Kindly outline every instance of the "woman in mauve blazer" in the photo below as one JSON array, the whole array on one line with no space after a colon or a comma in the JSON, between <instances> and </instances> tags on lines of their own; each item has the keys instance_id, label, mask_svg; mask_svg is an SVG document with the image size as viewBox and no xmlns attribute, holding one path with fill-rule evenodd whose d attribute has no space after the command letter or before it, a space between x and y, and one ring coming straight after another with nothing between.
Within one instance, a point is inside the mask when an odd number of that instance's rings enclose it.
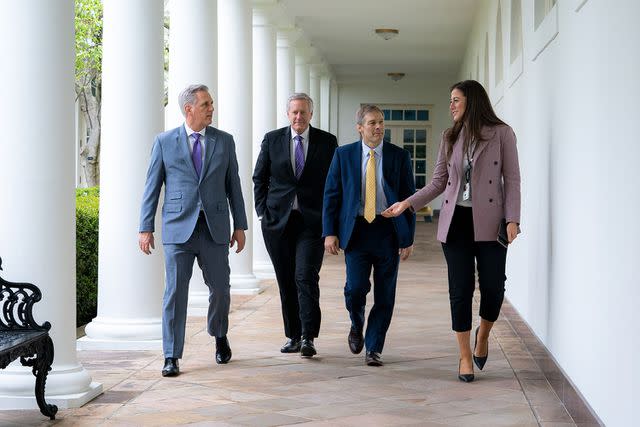
<instances>
[{"instance_id":1,"label":"woman in mauve blazer","mask_svg":"<svg viewBox=\"0 0 640 427\"><path fill-rule=\"evenodd\" d=\"M520 176L515 133L495 115L486 91L477 81L467 80L454 84L451 88L450 110L454 124L444 132L431 182L406 200L393 204L382 215L390 217L397 216L407 209L419 210L439 195L443 194L437 237L441 242L448 267L449 289L452 320L452 328L456 332L460 353L458 377L463 382L474 381L473 362L482 371L488 356L488 339L493 323L497 320L504 297L505 269L507 249L496 240L501 223L505 220L507 239L510 243L517 237L520 220ZM481 324L476 328L473 353L470 346L470 333L472 325L472 301L475 288L475 274L476 264L481 297L480 310Z\"/></svg>"}]
</instances>

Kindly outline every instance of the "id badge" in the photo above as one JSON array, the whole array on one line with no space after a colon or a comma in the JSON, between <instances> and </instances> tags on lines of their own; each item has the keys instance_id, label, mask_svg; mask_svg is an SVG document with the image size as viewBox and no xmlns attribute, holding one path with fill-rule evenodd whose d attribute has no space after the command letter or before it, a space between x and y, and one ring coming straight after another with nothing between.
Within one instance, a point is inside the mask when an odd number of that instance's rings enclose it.
<instances>
[{"instance_id":1,"label":"id badge","mask_svg":"<svg viewBox=\"0 0 640 427\"><path fill-rule=\"evenodd\" d=\"M470 184L468 181L464 186L463 197L463 201L467 201L471 199L471 189Z\"/></svg>"}]
</instances>

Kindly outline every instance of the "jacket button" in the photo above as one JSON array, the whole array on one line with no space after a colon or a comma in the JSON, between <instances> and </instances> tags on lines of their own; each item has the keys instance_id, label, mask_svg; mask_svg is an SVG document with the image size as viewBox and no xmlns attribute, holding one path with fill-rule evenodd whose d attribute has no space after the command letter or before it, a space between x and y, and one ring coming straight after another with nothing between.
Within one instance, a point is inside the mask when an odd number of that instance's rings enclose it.
<instances>
[{"instance_id":1,"label":"jacket button","mask_svg":"<svg viewBox=\"0 0 640 427\"><path fill-rule=\"evenodd\" d=\"M489 180L489 184L492 184L492 180Z\"/></svg>"},{"instance_id":2,"label":"jacket button","mask_svg":"<svg viewBox=\"0 0 640 427\"><path fill-rule=\"evenodd\" d=\"M448 185L451 185L451 182L449 180Z\"/></svg>"},{"instance_id":3,"label":"jacket button","mask_svg":"<svg viewBox=\"0 0 640 427\"><path fill-rule=\"evenodd\" d=\"M444 200L446 201L444 202L448 204L448 200Z\"/></svg>"},{"instance_id":4,"label":"jacket button","mask_svg":"<svg viewBox=\"0 0 640 427\"><path fill-rule=\"evenodd\" d=\"M496 161L494 161L494 165L498 165L498 162Z\"/></svg>"},{"instance_id":5,"label":"jacket button","mask_svg":"<svg viewBox=\"0 0 640 427\"><path fill-rule=\"evenodd\" d=\"M451 165L449 162L448 164L449 168Z\"/></svg>"},{"instance_id":6,"label":"jacket button","mask_svg":"<svg viewBox=\"0 0 640 427\"><path fill-rule=\"evenodd\" d=\"M490 198L489 201L490 203L494 200Z\"/></svg>"}]
</instances>

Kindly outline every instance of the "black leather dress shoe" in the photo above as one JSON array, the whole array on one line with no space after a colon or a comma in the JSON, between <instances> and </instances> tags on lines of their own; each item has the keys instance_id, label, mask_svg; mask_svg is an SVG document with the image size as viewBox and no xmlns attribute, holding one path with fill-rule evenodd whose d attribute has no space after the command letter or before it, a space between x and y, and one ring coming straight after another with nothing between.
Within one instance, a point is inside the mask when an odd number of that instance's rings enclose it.
<instances>
[{"instance_id":1,"label":"black leather dress shoe","mask_svg":"<svg viewBox=\"0 0 640 427\"><path fill-rule=\"evenodd\" d=\"M289 338L282 348L279 350L283 353L296 353L300 352L301 342L299 338Z\"/></svg>"},{"instance_id":2,"label":"black leather dress shoe","mask_svg":"<svg viewBox=\"0 0 640 427\"><path fill-rule=\"evenodd\" d=\"M383 366L383 362L381 354L377 352L367 351L365 355L365 364L369 366Z\"/></svg>"},{"instance_id":3,"label":"black leather dress shoe","mask_svg":"<svg viewBox=\"0 0 640 427\"><path fill-rule=\"evenodd\" d=\"M481 370L482 370L485 365L488 358L488 347L487 349L487 353L484 357L476 356L475 353L477 343L479 327L477 327L475 331L475 340L473 354L473 360L477 367Z\"/></svg>"},{"instance_id":4,"label":"black leather dress shoe","mask_svg":"<svg viewBox=\"0 0 640 427\"><path fill-rule=\"evenodd\" d=\"M220 364L224 364L228 363L231 358L232 354L227 337L226 336L221 338L216 337L216 350L215 355L216 363Z\"/></svg>"},{"instance_id":5,"label":"black leather dress shoe","mask_svg":"<svg viewBox=\"0 0 640 427\"><path fill-rule=\"evenodd\" d=\"M474 379L474 375L473 373L469 374L462 374L460 373L461 359L459 360L458 379L463 382L468 383L472 382Z\"/></svg>"},{"instance_id":6,"label":"black leather dress shoe","mask_svg":"<svg viewBox=\"0 0 640 427\"><path fill-rule=\"evenodd\" d=\"M165 377L171 377L178 376L179 374L179 368L178 359L176 358L165 358L164 366L162 370L162 376Z\"/></svg>"},{"instance_id":7,"label":"black leather dress shoe","mask_svg":"<svg viewBox=\"0 0 640 427\"><path fill-rule=\"evenodd\" d=\"M314 344L313 338L311 338L303 337L301 341L300 348L301 357L311 357L317 354Z\"/></svg>"},{"instance_id":8,"label":"black leather dress shoe","mask_svg":"<svg viewBox=\"0 0 640 427\"><path fill-rule=\"evenodd\" d=\"M348 342L350 351L354 354L358 354L362 351L364 344L364 339L363 335L361 331L357 331L354 327L351 327L348 337Z\"/></svg>"}]
</instances>

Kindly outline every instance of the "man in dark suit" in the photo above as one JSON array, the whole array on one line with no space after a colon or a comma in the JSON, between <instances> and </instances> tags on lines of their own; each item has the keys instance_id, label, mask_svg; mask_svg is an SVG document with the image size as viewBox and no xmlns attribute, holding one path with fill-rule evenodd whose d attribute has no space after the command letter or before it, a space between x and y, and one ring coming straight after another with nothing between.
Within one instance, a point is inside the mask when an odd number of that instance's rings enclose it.
<instances>
[{"instance_id":1,"label":"man in dark suit","mask_svg":"<svg viewBox=\"0 0 640 427\"><path fill-rule=\"evenodd\" d=\"M323 233L326 251L337 256L339 249L345 250L346 274L345 301L351 320L351 328L348 337L349 348L356 355L366 346L365 363L370 366L382 366L382 352L386 335L393 312L399 259L406 260L412 252L415 227L415 214L408 210L401 216L390 219L380 215L388 206L413 194L415 187L410 157L407 151L383 140L384 132L384 120L382 111L375 105L363 105L356 113L357 128L362 140L337 148L325 185L323 217ZM369 279L373 267L374 304L369 314L365 338L363 334L366 297L371 287Z\"/></svg>"},{"instance_id":2,"label":"man in dark suit","mask_svg":"<svg viewBox=\"0 0 640 427\"><path fill-rule=\"evenodd\" d=\"M163 349L165 360L162 376L175 376L179 374L178 360L183 354L189 282L195 258L197 259L210 293L207 320L207 330L216 340L216 363L223 364L231 360L231 351L227 337L230 295L228 251L237 242L237 253L244 249L247 221L241 189L233 136L210 126L214 109L212 99L205 85L190 85L179 96L179 102L186 121L182 126L159 134L154 143L142 202L139 233L139 245L144 254L150 254L154 244L154 220L161 188L165 186L162 214L162 236L165 258L166 284L163 302ZM233 234L230 229L229 216L230 212L234 223Z\"/></svg>"},{"instance_id":3,"label":"man in dark suit","mask_svg":"<svg viewBox=\"0 0 640 427\"><path fill-rule=\"evenodd\" d=\"M288 340L280 351L284 353L300 352L302 357L311 357L316 354L314 340L319 334L321 315L319 301L319 277L324 251L321 220L324 183L337 143L336 136L309 125L313 112L313 103L310 97L303 93L296 93L288 98L287 113L291 125L267 133L264 138L253 176L256 213L260 219L265 245L273 264L279 288L285 333Z\"/></svg>"}]
</instances>

